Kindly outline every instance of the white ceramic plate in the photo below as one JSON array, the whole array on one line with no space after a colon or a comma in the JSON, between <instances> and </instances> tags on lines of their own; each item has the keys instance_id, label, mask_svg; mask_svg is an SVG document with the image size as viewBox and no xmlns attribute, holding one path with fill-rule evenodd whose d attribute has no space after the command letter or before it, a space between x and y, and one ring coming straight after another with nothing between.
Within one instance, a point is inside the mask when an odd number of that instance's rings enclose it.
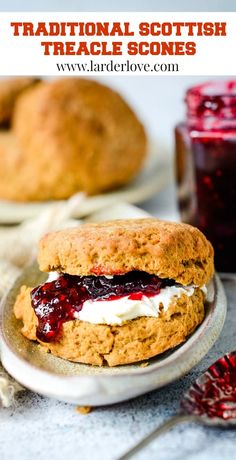
<instances>
[{"instance_id":1,"label":"white ceramic plate","mask_svg":"<svg viewBox=\"0 0 236 460\"><path fill-rule=\"evenodd\" d=\"M224 291L219 278L215 277L210 286L214 299L206 305L206 315L204 321L185 343L172 351L163 354L158 357L148 360L148 367L143 367L139 364L122 366L111 368L106 367L100 368L66 361L46 353L36 344L23 337L20 332L21 323L14 318L13 311L13 305L21 284L26 284L30 286L34 286L45 280L45 274L40 273L36 265L27 269L17 281L4 301L1 324L1 357L3 366L19 383L35 392L64 401L84 405L103 405L115 403L132 398L144 393L161 387L183 376L202 359L216 341L223 327L226 311L226 301Z\"/></svg>"},{"instance_id":2,"label":"white ceramic plate","mask_svg":"<svg viewBox=\"0 0 236 460\"><path fill-rule=\"evenodd\" d=\"M72 217L77 218L83 217L101 209L106 206L112 205L117 202L140 203L157 193L170 181L172 168L171 169L170 158L163 146L153 145L150 150L144 169L137 178L128 185L110 193L89 197L85 197L84 201L80 203L79 207L74 213ZM0 201L0 224L15 224L36 216L48 206L52 202L26 203L18 203L14 202Z\"/></svg>"}]
</instances>

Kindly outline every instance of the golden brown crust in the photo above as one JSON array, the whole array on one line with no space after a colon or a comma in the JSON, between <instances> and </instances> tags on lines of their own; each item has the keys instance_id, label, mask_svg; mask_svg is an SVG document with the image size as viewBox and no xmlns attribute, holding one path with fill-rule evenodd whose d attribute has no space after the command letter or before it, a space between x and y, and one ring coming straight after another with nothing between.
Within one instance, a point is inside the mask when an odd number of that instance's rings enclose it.
<instances>
[{"instance_id":1,"label":"golden brown crust","mask_svg":"<svg viewBox=\"0 0 236 460\"><path fill-rule=\"evenodd\" d=\"M58 168L62 167L59 157L57 162L48 164L44 157L38 157L37 161L30 156L26 156L12 130L0 131L0 198L2 199L22 202L39 200L43 200L50 197L56 199L60 199L62 192L73 194L75 190L75 183L71 174L64 174L60 182L60 187L57 194L55 186L58 179ZM43 174L42 171L48 171ZM64 165L64 172L66 166Z\"/></svg>"},{"instance_id":2,"label":"golden brown crust","mask_svg":"<svg viewBox=\"0 0 236 460\"><path fill-rule=\"evenodd\" d=\"M24 183L20 179L22 174L18 175L18 174L22 167L21 156L21 152L18 144L14 136L12 135L11 130L7 131L0 131L0 197L4 199L13 199L17 193L22 193L22 188L24 191Z\"/></svg>"},{"instance_id":3,"label":"golden brown crust","mask_svg":"<svg viewBox=\"0 0 236 460\"><path fill-rule=\"evenodd\" d=\"M67 360L100 366L104 364L111 366L126 364L148 359L176 346L185 341L188 335L192 333L203 320L204 316L204 295L200 289L196 289L191 298L184 295L171 305L166 312L162 311L158 318L142 317L132 320L121 326L98 325L76 320L64 323L61 336L58 341L47 344L41 342L41 345L53 354ZM14 311L17 318L23 320L24 326L22 330L23 335L32 340L36 340L36 331L37 319L31 306L30 289L24 286L15 303Z\"/></svg>"},{"instance_id":4,"label":"golden brown crust","mask_svg":"<svg viewBox=\"0 0 236 460\"><path fill-rule=\"evenodd\" d=\"M16 137L13 135L12 130L8 130L4 131L0 131L0 198L3 199L17 201L33 201L36 195L40 196L39 189L43 189L46 185L50 191L50 183L46 184L47 176L42 175L36 180L32 180L32 177L37 177L37 164L31 161L25 161L24 153L20 147Z\"/></svg>"},{"instance_id":5,"label":"golden brown crust","mask_svg":"<svg viewBox=\"0 0 236 460\"><path fill-rule=\"evenodd\" d=\"M69 78L52 81L45 81L21 94L14 105L13 124L10 136L16 146L15 157L21 160L21 167L17 172L8 165L8 174L11 184L11 189L3 179L0 191L1 198L19 201L28 201L58 199L66 198L81 190L90 194L94 194L116 188L127 183L135 177L142 167L146 152L147 141L144 129L134 113L120 95L111 89L94 81L80 78ZM1 162L4 176L4 159L11 154L11 144L1 143L0 137L0 150L4 151Z\"/></svg>"},{"instance_id":6,"label":"golden brown crust","mask_svg":"<svg viewBox=\"0 0 236 460\"><path fill-rule=\"evenodd\" d=\"M185 224L165 222L152 218L144 219L119 220L100 223L89 223L76 228L47 234L40 240L38 260L41 270L47 272L56 270L73 275L98 275L105 274L110 275L126 273L133 270L145 271L163 278L169 278L185 285L192 283L199 286L206 284L212 276L214 271L213 258L213 248L202 233L196 228Z\"/></svg>"},{"instance_id":7,"label":"golden brown crust","mask_svg":"<svg viewBox=\"0 0 236 460\"><path fill-rule=\"evenodd\" d=\"M26 336L29 340L36 340L36 329L38 322L37 318L31 305L31 299L30 295L31 289L25 286L22 286L20 292L17 297L14 307L14 313L17 319L21 319L24 325L21 330L22 334Z\"/></svg>"},{"instance_id":8,"label":"golden brown crust","mask_svg":"<svg viewBox=\"0 0 236 460\"><path fill-rule=\"evenodd\" d=\"M32 86L36 84L39 80L35 78L29 77L16 77L18 78L1 79L0 82L0 124L5 124L10 122L13 112L16 101L20 94Z\"/></svg>"}]
</instances>

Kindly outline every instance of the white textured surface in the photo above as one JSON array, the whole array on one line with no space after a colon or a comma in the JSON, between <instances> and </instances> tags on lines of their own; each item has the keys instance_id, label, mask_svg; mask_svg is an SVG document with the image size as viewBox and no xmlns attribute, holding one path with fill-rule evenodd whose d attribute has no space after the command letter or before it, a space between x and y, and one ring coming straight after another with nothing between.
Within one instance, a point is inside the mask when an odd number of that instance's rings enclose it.
<instances>
[{"instance_id":1,"label":"white textured surface","mask_svg":"<svg viewBox=\"0 0 236 460\"><path fill-rule=\"evenodd\" d=\"M115 460L117 456L168 417L177 412L180 398L184 391L196 377L221 355L230 350L236 348L235 332L236 328L235 300L236 288L234 283L225 283L229 304L227 320L222 335L206 358L194 370L181 380L163 389L146 395L126 403L104 408L98 408L86 416L78 414L73 406L38 396L27 391L19 396L14 408L0 410L0 460L30 460L35 457L39 460L47 460L51 458L58 460L76 460L80 458L84 460ZM136 458L142 460L180 460L184 459L199 460L207 460L212 457L216 460L231 460L235 458L235 443L236 435L234 430L218 430L191 425L182 425L155 442Z\"/></svg>"}]
</instances>

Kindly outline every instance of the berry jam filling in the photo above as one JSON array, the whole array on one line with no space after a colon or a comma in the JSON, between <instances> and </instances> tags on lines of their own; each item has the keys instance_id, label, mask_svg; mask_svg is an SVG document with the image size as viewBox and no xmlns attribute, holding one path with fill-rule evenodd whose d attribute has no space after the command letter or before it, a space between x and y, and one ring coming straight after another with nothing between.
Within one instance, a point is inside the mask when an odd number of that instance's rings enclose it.
<instances>
[{"instance_id":1,"label":"berry jam filling","mask_svg":"<svg viewBox=\"0 0 236 460\"><path fill-rule=\"evenodd\" d=\"M95 301L101 299L110 301L127 296L133 300L141 300L143 295L150 297L158 294L162 288L176 284L173 280L165 279L161 279L154 275L139 271L133 271L123 275L117 275L112 278L108 278L104 276L86 276L82 277L65 274L60 275L55 281L48 282L33 289L31 294L32 306L38 319L37 338L44 342L54 341L59 335L64 322L72 320L76 318L78 313L82 308L85 301L90 300Z\"/></svg>"},{"instance_id":2,"label":"berry jam filling","mask_svg":"<svg viewBox=\"0 0 236 460\"><path fill-rule=\"evenodd\" d=\"M195 382L185 396L182 405L183 409L192 414L199 415L206 415L211 418L216 417L226 420L236 419L236 352L233 352L220 359L208 369L206 373Z\"/></svg>"}]
</instances>

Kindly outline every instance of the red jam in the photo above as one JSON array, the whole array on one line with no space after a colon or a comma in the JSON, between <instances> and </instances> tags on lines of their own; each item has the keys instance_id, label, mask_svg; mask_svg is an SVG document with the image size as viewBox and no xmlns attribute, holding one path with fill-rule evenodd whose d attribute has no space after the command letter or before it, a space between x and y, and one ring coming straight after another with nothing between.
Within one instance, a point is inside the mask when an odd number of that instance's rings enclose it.
<instances>
[{"instance_id":1,"label":"red jam","mask_svg":"<svg viewBox=\"0 0 236 460\"><path fill-rule=\"evenodd\" d=\"M186 95L187 109L187 121L178 125L176 129L176 154L179 203L182 220L196 226L207 236L214 246L216 267L219 271L234 272L235 268L236 248L235 244L236 236L236 103L236 81L218 81L200 85L189 90Z\"/></svg>"},{"instance_id":2,"label":"red jam","mask_svg":"<svg viewBox=\"0 0 236 460\"><path fill-rule=\"evenodd\" d=\"M44 342L54 341L59 335L64 322L72 320L76 318L76 314L82 309L83 303L87 300L94 300L105 299L111 301L128 295L132 300L140 300L144 294L150 297L159 293L161 288L173 285L174 281L164 279L160 279L154 275L139 271L133 271L123 275L117 275L112 278L108 278L104 276L86 276L82 277L65 274L60 275L57 280L43 284L33 290L31 294L32 306L38 319L37 338Z\"/></svg>"},{"instance_id":3,"label":"red jam","mask_svg":"<svg viewBox=\"0 0 236 460\"><path fill-rule=\"evenodd\" d=\"M233 352L220 359L207 370L191 387L185 396L182 402L182 408L188 413L198 415L206 415L211 418L217 417L225 420L236 419L236 352Z\"/></svg>"}]
</instances>

